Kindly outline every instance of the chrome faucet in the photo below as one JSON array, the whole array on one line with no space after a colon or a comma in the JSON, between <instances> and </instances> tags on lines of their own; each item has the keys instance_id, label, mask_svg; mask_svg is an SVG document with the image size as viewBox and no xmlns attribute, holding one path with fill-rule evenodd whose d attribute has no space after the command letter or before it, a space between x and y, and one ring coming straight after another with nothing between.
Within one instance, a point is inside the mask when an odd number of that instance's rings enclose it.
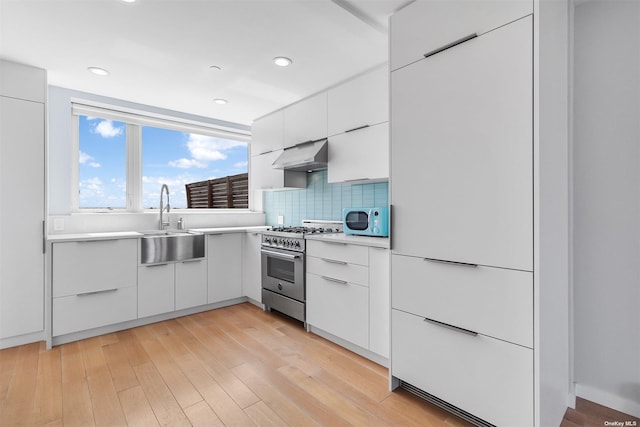
<instances>
[{"instance_id":1,"label":"chrome faucet","mask_svg":"<svg viewBox=\"0 0 640 427\"><path fill-rule=\"evenodd\" d=\"M167 184L163 184L161 188L160 201L160 213L159 230L163 230L165 226L170 226L170 221L168 215L166 221L163 220L163 212L166 206L166 209L167 215L170 211L169 194L169 190ZM167 204L163 207L163 194L166 189L167 200Z\"/></svg>"}]
</instances>

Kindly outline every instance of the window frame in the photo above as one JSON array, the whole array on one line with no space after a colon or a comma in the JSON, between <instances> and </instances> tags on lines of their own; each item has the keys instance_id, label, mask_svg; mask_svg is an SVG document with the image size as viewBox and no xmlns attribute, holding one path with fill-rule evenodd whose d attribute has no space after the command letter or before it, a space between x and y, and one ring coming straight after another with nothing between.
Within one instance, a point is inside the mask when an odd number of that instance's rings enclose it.
<instances>
[{"instance_id":1,"label":"window frame","mask_svg":"<svg viewBox=\"0 0 640 427\"><path fill-rule=\"evenodd\" d=\"M215 125L204 122L105 104L71 98L72 148L71 158L72 164L71 179L72 213L147 212L156 212L156 209L145 209L142 205L142 127L147 126L228 139L244 142L248 143L247 158L247 172L250 173L251 150L250 149L251 135L250 131ZM126 208L80 208L79 203L79 154L80 144L79 119L81 115L113 120L125 123L126 127ZM175 208L181 212L239 212L250 211L252 204L251 192L249 192L249 208L228 208L224 209L216 208Z\"/></svg>"}]
</instances>

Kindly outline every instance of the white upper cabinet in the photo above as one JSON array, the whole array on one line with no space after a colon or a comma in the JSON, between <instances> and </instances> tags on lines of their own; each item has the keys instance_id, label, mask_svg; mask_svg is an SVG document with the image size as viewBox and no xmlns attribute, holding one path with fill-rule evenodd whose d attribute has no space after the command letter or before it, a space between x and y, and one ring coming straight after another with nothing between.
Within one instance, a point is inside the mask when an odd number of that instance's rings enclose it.
<instances>
[{"instance_id":1,"label":"white upper cabinet","mask_svg":"<svg viewBox=\"0 0 640 427\"><path fill-rule=\"evenodd\" d=\"M254 121L252 128L251 156L253 156L271 151L278 150L283 148L283 111L280 110Z\"/></svg>"},{"instance_id":2,"label":"white upper cabinet","mask_svg":"<svg viewBox=\"0 0 640 427\"><path fill-rule=\"evenodd\" d=\"M305 99L289 106L284 109L284 148L290 147L300 143L321 139L327 137L327 91L321 93Z\"/></svg>"},{"instance_id":3,"label":"white upper cabinet","mask_svg":"<svg viewBox=\"0 0 640 427\"><path fill-rule=\"evenodd\" d=\"M529 0L417 0L416 2L394 14L391 19L391 69L394 70L423 58L425 54L475 33L479 35L525 16L533 13L533 1Z\"/></svg>"},{"instance_id":4,"label":"white upper cabinet","mask_svg":"<svg viewBox=\"0 0 640 427\"><path fill-rule=\"evenodd\" d=\"M46 97L47 79L45 70L24 65L2 60L0 60L0 95L8 97L43 103L46 101Z\"/></svg>"},{"instance_id":5,"label":"white upper cabinet","mask_svg":"<svg viewBox=\"0 0 640 427\"><path fill-rule=\"evenodd\" d=\"M353 131L329 137L328 165L327 178L329 183L366 180L375 180L388 179L389 175L389 129L388 122L386 122Z\"/></svg>"},{"instance_id":6,"label":"white upper cabinet","mask_svg":"<svg viewBox=\"0 0 640 427\"><path fill-rule=\"evenodd\" d=\"M389 97L388 68L384 66L332 88L328 92L328 136L340 134L364 126L369 126L388 121Z\"/></svg>"},{"instance_id":7,"label":"white upper cabinet","mask_svg":"<svg viewBox=\"0 0 640 427\"><path fill-rule=\"evenodd\" d=\"M392 159L393 249L400 254L531 271L533 267L533 200L532 45L532 18L528 17L392 73L392 132L393 148Z\"/></svg>"}]
</instances>

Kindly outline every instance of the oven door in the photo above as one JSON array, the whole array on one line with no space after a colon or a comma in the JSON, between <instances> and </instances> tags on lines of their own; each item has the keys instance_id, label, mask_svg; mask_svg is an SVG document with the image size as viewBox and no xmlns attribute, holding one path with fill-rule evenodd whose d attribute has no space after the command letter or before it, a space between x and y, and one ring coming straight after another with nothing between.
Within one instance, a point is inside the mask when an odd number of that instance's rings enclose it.
<instances>
[{"instance_id":1,"label":"oven door","mask_svg":"<svg viewBox=\"0 0 640 427\"><path fill-rule=\"evenodd\" d=\"M261 249L262 287L301 302L305 302L305 292L304 281L305 277L304 264L304 253L273 248L264 247Z\"/></svg>"}]
</instances>

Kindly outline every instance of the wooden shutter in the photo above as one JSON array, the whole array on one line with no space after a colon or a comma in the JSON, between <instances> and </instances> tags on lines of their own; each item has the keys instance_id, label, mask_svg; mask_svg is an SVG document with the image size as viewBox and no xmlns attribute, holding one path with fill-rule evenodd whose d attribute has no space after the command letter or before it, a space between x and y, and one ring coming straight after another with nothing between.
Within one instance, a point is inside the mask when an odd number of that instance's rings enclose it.
<instances>
[{"instance_id":1,"label":"wooden shutter","mask_svg":"<svg viewBox=\"0 0 640 427\"><path fill-rule=\"evenodd\" d=\"M188 208L248 208L248 173L246 173L209 180L186 184L187 202Z\"/></svg>"}]
</instances>

